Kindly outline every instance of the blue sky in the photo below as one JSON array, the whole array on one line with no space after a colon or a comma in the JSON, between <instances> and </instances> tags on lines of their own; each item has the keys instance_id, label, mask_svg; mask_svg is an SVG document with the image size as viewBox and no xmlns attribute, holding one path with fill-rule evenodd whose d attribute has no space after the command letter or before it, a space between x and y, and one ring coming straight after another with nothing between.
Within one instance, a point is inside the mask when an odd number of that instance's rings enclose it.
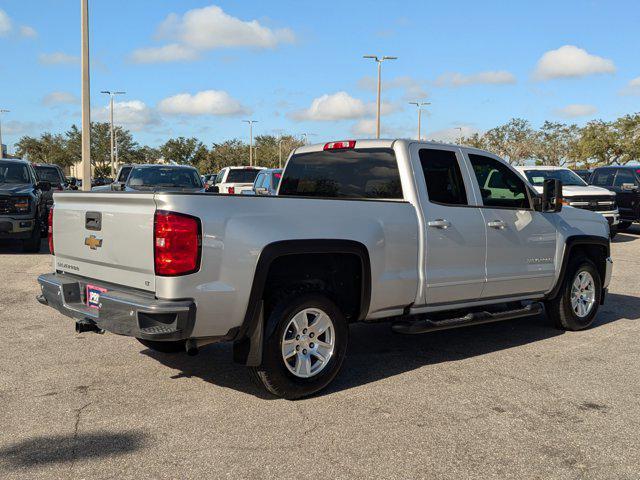
<instances>
[{"instance_id":1,"label":"blue sky","mask_svg":"<svg viewBox=\"0 0 640 480\"><path fill-rule=\"evenodd\" d=\"M107 99L100 90L126 90L127 95L118 99L115 121L132 130L138 142L157 146L171 136L197 136L206 143L248 135L244 118L256 118L255 133L314 133L311 142L373 135L375 66L364 54L394 55L400 58L383 66L383 135L415 137L416 113L409 100L432 101L423 119L423 137L452 139L460 126L464 133L486 130L513 117L524 117L538 127L545 119L581 123L593 118L611 119L640 110L640 7L638 1L537 1L533 2L479 1L344 1L340 2L155 0L103 1L90 0L92 71L92 119L105 120ZM3 0L0 7L0 106L12 112L3 116L4 143L12 144L22 135L36 135L45 130L59 132L80 121L79 2L59 0Z\"/></svg>"}]
</instances>

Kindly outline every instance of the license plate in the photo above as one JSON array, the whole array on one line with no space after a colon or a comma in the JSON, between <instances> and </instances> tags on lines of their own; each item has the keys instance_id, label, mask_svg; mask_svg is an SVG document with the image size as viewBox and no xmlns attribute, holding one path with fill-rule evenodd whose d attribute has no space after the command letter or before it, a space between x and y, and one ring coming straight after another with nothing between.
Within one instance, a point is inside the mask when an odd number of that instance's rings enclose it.
<instances>
[{"instance_id":1,"label":"license plate","mask_svg":"<svg viewBox=\"0 0 640 480\"><path fill-rule=\"evenodd\" d=\"M95 308L100 308L100 300L101 294L107 292L107 289L100 287L92 285L86 285L86 302L88 307Z\"/></svg>"}]
</instances>

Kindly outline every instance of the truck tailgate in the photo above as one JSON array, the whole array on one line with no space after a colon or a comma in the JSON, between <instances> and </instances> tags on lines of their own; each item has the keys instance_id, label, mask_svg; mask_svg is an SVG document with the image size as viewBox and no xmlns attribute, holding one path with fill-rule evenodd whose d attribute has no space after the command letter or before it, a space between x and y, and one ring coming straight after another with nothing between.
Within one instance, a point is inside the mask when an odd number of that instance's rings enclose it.
<instances>
[{"instance_id":1,"label":"truck tailgate","mask_svg":"<svg viewBox=\"0 0 640 480\"><path fill-rule=\"evenodd\" d=\"M56 270L83 276L97 281L112 283L155 292L153 231L156 206L153 193L146 194L110 192L112 193L56 193L53 221L53 234Z\"/></svg>"}]
</instances>

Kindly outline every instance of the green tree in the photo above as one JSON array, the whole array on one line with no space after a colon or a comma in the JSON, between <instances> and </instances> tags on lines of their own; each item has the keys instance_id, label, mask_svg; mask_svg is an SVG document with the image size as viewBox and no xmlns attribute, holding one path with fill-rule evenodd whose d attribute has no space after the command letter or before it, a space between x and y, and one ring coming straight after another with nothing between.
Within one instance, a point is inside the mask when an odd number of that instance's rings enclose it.
<instances>
[{"instance_id":1,"label":"green tree","mask_svg":"<svg viewBox=\"0 0 640 480\"><path fill-rule=\"evenodd\" d=\"M536 159L536 163L540 165L557 166L564 165L569 159L572 151L575 147L579 131L576 125L568 125L561 123L545 121L541 128L535 134L533 141L533 147L531 156Z\"/></svg>"},{"instance_id":2,"label":"green tree","mask_svg":"<svg viewBox=\"0 0 640 480\"><path fill-rule=\"evenodd\" d=\"M484 135L487 149L506 159L511 163L519 164L532 156L535 134L528 121L521 118L513 118L503 125L488 130Z\"/></svg>"},{"instance_id":3,"label":"green tree","mask_svg":"<svg viewBox=\"0 0 640 480\"><path fill-rule=\"evenodd\" d=\"M595 120L588 123L580 129L579 137L575 142L570 154L570 158L574 166L581 162L585 168L590 168L595 166L606 165L616 162L624 153L619 133L612 122L607 122L600 120Z\"/></svg>"},{"instance_id":4,"label":"green tree","mask_svg":"<svg viewBox=\"0 0 640 480\"><path fill-rule=\"evenodd\" d=\"M24 136L17 143L17 151L18 155L35 163L44 163L57 164L63 167L73 164L72 160L68 155L66 149L66 143L63 135L44 132L39 138Z\"/></svg>"},{"instance_id":5,"label":"green tree","mask_svg":"<svg viewBox=\"0 0 640 480\"><path fill-rule=\"evenodd\" d=\"M170 139L158 149L166 161L172 161L179 164L196 166L205 160L208 155L208 151L205 145L195 137L189 138L179 137L174 139Z\"/></svg>"},{"instance_id":6,"label":"green tree","mask_svg":"<svg viewBox=\"0 0 640 480\"><path fill-rule=\"evenodd\" d=\"M468 137L462 137L461 144L472 147L482 149L486 149L486 141L483 135L476 132Z\"/></svg>"}]
</instances>

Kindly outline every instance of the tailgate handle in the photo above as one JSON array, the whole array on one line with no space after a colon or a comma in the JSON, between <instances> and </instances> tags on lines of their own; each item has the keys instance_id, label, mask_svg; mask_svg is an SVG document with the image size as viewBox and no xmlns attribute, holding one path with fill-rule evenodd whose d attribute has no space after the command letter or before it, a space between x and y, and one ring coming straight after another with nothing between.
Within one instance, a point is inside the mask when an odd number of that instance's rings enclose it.
<instances>
[{"instance_id":1,"label":"tailgate handle","mask_svg":"<svg viewBox=\"0 0 640 480\"><path fill-rule=\"evenodd\" d=\"M101 229L101 218L102 220L101 212L86 212L85 217L85 226L87 230L100 231Z\"/></svg>"}]
</instances>

